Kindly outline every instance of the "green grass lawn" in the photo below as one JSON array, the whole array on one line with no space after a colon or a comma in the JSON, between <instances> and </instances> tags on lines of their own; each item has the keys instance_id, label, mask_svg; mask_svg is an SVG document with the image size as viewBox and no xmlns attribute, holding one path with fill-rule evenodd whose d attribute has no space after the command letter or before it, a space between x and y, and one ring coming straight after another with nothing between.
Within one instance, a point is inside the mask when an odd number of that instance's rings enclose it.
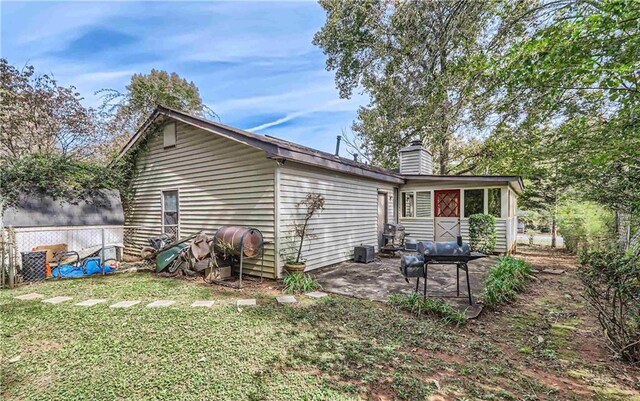
<instances>
[{"instance_id":1,"label":"green grass lawn","mask_svg":"<svg viewBox=\"0 0 640 401\"><path fill-rule=\"evenodd\" d=\"M316 400L388 399L427 400L434 394L446 395L447 399L524 399L523 395L544 394L546 399L565 399L564 394L516 367L511 359L499 357L504 352L494 338L472 328L454 328L432 319L417 318L380 304L333 296L317 300L305 299L293 306L277 305L272 296L247 290L240 292L173 279L158 278L149 274L130 274L117 276L47 283L0 291L2 373L0 398L10 400ZM111 310L104 304L88 308L77 307L72 304L89 298L108 298L111 303L123 300L143 300L131 309ZM18 301L14 296L30 292L74 296L74 301L51 306L38 301ZM169 309L147 309L143 304L154 299L172 299L178 302ZM233 303L237 298L257 297L259 307L238 311ZM218 303L211 309L190 308L189 303L201 299L214 299ZM516 357L538 358L524 353Z\"/></svg>"}]
</instances>

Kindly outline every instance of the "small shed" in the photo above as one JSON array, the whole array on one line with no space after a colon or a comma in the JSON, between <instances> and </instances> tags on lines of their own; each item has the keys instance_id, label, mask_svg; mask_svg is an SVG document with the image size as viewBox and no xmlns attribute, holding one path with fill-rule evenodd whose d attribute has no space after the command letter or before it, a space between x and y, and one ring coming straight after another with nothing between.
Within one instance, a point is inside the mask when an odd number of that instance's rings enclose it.
<instances>
[{"instance_id":1,"label":"small shed","mask_svg":"<svg viewBox=\"0 0 640 401\"><path fill-rule=\"evenodd\" d=\"M124 223L124 214L119 191L115 190L100 190L83 199L71 200L55 199L51 196L23 195L19 197L17 201L3 210L1 223L3 231L11 230L14 237L15 247L18 252L27 252L39 247L64 244L68 250L89 252L94 249L99 252L103 245L123 247L124 237L123 227Z\"/></svg>"}]
</instances>

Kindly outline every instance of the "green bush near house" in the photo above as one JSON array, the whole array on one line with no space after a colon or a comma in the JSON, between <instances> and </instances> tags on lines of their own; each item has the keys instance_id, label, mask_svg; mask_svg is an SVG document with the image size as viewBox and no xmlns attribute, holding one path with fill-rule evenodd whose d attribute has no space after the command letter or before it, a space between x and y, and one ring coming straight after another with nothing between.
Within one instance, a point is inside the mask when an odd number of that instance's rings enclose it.
<instances>
[{"instance_id":1,"label":"green bush near house","mask_svg":"<svg viewBox=\"0 0 640 401\"><path fill-rule=\"evenodd\" d=\"M467 321L465 313L455 308L440 298L425 298L416 293L410 295L402 294L394 294L389 297L389 303L398 308L412 313L418 316L425 315L429 315L437 317L447 324L452 324L456 326L464 325Z\"/></svg>"},{"instance_id":2,"label":"green bush near house","mask_svg":"<svg viewBox=\"0 0 640 401\"><path fill-rule=\"evenodd\" d=\"M469 217L469 233L471 250L487 254L493 253L495 249L497 240L496 227L496 219L494 216L486 214L474 214Z\"/></svg>"},{"instance_id":3,"label":"green bush near house","mask_svg":"<svg viewBox=\"0 0 640 401\"><path fill-rule=\"evenodd\" d=\"M509 256L499 258L498 264L491 269L485 282L485 293L483 299L486 305L494 307L501 304L505 304L513 302L516 298L517 294L525 290L527 281L531 276L533 271L531 265L526 261Z\"/></svg>"}]
</instances>

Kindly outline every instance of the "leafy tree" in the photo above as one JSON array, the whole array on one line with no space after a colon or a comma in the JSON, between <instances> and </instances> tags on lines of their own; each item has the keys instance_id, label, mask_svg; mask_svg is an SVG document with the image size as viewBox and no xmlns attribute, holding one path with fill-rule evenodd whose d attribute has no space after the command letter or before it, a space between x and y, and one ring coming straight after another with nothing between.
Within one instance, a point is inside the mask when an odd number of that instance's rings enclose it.
<instances>
[{"instance_id":1,"label":"leafy tree","mask_svg":"<svg viewBox=\"0 0 640 401\"><path fill-rule=\"evenodd\" d=\"M512 48L505 58L496 60L497 71L504 79L508 102L505 107L513 120L506 119L512 130L521 132L519 140L536 141L546 158L555 162L554 167L564 182L570 183L584 199L594 200L615 210L620 218L619 230L625 242L629 242L632 216L640 214L640 186L636 185L640 177L640 124L638 120L640 109L640 94L637 83L640 65L636 50L640 47L640 7L637 2L618 0L596 1L558 2L547 3L535 18L542 21L539 29L532 30L532 34ZM548 137L541 141L532 133L544 126L553 128L546 131Z\"/></svg>"},{"instance_id":2,"label":"leafy tree","mask_svg":"<svg viewBox=\"0 0 640 401\"><path fill-rule=\"evenodd\" d=\"M361 88L372 98L370 104L360 108L358 120L353 127L366 153L374 163L388 167L396 167L398 150L415 137L420 137L429 146L437 161L439 174L460 173L472 170L476 167L472 161L483 150L479 146L466 147L470 135L486 131L492 112L493 97L489 90L495 87L493 83L494 76L486 73L491 58L500 55L526 20L523 12L531 2L429 1L411 1L399 2L386 0L350 1L321 0L320 4L327 12L327 22L315 36L314 43L322 48L327 56L327 69L336 71L336 84L343 98L349 98L354 90Z\"/></svg>"},{"instance_id":3,"label":"leafy tree","mask_svg":"<svg viewBox=\"0 0 640 401\"><path fill-rule=\"evenodd\" d=\"M186 80L175 73L169 73L165 71L152 69L149 74L134 74L124 93L113 89L104 89L98 92L102 94L103 103L100 109L104 118L105 129L114 140L114 144L110 152L118 151L122 146L152 112L158 104L189 113L209 117L216 117L215 113L203 103L199 90L195 84Z\"/></svg>"},{"instance_id":4,"label":"leafy tree","mask_svg":"<svg viewBox=\"0 0 640 401\"><path fill-rule=\"evenodd\" d=\"M1 58L0 63L0 162L9 162L32 152L57 153L79 157L85 157L91 154L93 147L100 139L94 124L94 110L85 108L81 103L82 98L73 86L69 87L61 87L54 78L48 75L36 75L35 68L29 65L19 69L9 64L7 59Z\"/></svg>"}]
</instances>

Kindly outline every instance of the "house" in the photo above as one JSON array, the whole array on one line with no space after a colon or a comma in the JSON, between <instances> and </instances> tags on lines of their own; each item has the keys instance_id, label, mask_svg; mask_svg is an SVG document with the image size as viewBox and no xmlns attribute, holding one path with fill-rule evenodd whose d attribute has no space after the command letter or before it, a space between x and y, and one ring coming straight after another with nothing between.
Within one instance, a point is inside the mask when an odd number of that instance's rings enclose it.
<instances>
[{"instance_id":1,"label":"house","mask_svg":"<svg viewBox=\"0 0 640 401\"><path fill-rule=\"evenodd\" d=\"M94 194L83 199L72 200L56 199L49 196L28 195L21 195L15 203L6 207L3 211L0 228L11 230L15 240L15 247L18 252L27 252L38 247L60 244L65 244L68 250L77 252L94 248L98 250L104 245L108 244L119 247L123 247L123 233L124 215L119 191L113 190L98 190Z\"/></svg>"},{"instance_id":2,"label":"house","mask_svg":"<svg viewBox=\"0 0 640 401\"><path fill-rule=\"evenodd\" d=\"M158 107L123 149L120 156L136 151L137 174L134 179L135 197L126 224L140 226L162 226L163 231L185 236L203 230L211 235L222 225L244 225L260 229L269 243L265 251L265 276L280 277L283 264L281 255L291 251L291 225L303 215L296 205L310 192L320 192L325 198L325 209L310 221L315 236L302 251L309 270L352 259L354 245L365 244L379 246L384 222L399 222L404 225L411 238L419 240L453 240L458 234L468 238L468 216L473 213L491 213L498 218L498 251L508 253L515 247L515 215L517 195L523 190L522 180L515 176L432 176L431 154L417 142L401 151L399 173L340 157L269 136L258 135L164 107ZM258 273L256 264L248 266L250 273Z\"/></svg>"}]
</instances>

